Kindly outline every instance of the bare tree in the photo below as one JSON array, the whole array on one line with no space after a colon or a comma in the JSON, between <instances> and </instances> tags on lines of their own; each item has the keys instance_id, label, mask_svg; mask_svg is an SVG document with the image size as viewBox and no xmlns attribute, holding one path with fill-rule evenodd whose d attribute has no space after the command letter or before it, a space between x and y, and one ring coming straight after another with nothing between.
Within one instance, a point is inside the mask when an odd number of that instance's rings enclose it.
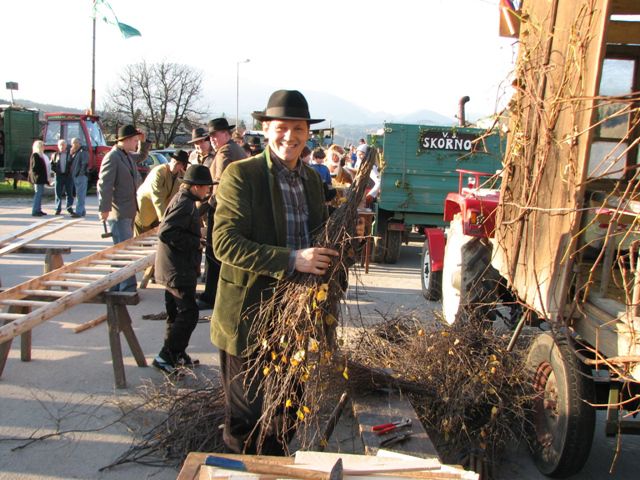
<instances>
[{"instance_id":1,"label":"bare tree","mask_svg":"<svg viewBox=\"0 0 640 480\"><path fill-rule=\"evenodd\" d=\"M200 99L202 86L202 73L186 65L164 62L153 64L142 62L126 67L120 78L118 85L109 92L108 99L105 110L113 114L129 118L136 127L143 127L157 147L171 145L181 126L188 126L197 123L202 113L196 110Z\"/></svg>"}]
</instances>

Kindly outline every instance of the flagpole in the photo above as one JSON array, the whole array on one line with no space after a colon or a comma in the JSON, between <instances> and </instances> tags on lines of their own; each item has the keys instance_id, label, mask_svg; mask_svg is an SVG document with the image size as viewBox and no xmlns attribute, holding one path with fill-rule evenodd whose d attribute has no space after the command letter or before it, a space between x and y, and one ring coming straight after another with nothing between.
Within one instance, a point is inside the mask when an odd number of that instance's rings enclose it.
<instances>
[{"instance_id":1,"label":"flagpole","mask_svg":"<svg viewBox=\"0 0 640 480\"><path fill-rule=\"evenodd\" d=\"M91 115L95 115L95 71L96 37L96 15L94 9L93 22L93 26L92 49L92 77L91 100L91 104L90 111Z\"/></svg>"}]
</instances>

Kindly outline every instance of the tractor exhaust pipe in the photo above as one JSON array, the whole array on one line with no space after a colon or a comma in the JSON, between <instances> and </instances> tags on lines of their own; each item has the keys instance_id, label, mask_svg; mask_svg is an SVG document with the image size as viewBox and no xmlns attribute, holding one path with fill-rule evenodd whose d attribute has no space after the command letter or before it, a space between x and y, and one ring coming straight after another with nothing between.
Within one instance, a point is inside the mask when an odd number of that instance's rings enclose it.
<instances>
[{"instance_id":1,"label":"tractor exhaust pipe","mask_svg":"<svg viewBox=\"0 0 640 480\"><path fill-rule=\"evenodd\" d=\"M459 126L464 127L466 126L465 109L465 104L470 101L470 97L468 96L463 96L459 101L459 110L458 114Z\"/></svg>"}]
</instances>

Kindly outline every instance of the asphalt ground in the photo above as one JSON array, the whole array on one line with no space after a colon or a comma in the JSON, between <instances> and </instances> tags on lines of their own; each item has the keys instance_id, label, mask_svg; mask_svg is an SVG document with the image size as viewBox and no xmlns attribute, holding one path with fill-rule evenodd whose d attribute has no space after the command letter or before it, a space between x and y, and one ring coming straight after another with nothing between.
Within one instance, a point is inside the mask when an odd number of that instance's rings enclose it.
<instances>
[{"instance_id":1,"label":"asphalt ground","mask_svg":"<svg viewBox=\"0 0 640 480\"><path fill-rule=\"evenodd\" d=\"M0 381L0 479L176 479L176 469L128 465L101 472L99 468L111 463L130 446L134 434L149 427L150 417L130 418L126 423L114 422L120 416L121 406L138 399L138 390L146 382L161 383L164 375L153 368L138 368L124 341L123 348L128 389L115 390L106 323L79 334L73 333L72 327L105 313L104 305L83 304L73 308L35 328L33 332L32 362L20 362L19 340L15 340ZM344 313L346 335L351 327L374 324L385 316L412 315L430 322L440 304L424 300L420 292L419 264L420 244L412 243L403 247L399 261L394 265L371 265L368 275L361 270L352 274ZM602 416L600 412L592 453L586 466L576 479L636 479L640 470L640 437L623 436L615 473L609 476L608 471L615 453L616 440L604 437ZM69 263L112 245L110 239L101 239L102 226L98 221L95 194L88 196L87 217L82 222L33 243L37 245L69 246L72 252L63 258ZM149 364L162 345L164 321L142 320L142 315L164 312L163 289L151 283L149 288L140 291L140 304L128 307L135 331ZM44 255L11 254L0 257L0 280L4 289L42 274ZM191 340L188 352L203 363L196 371L201 378L216 379L218 363L217 351L209 342L209 323L198 323ZM30 216L31 198L0 197L0 237L39 220ZM512 447L497 479L545 479L533 466L524 443ZM353 419L347 408L332 437L330 449L350 453L360 453L361 446L355 436ZM13 440L18 437L38 436L66 429L69 433L33 443L25 448L13 450L26 442ZM43 202L43 210L53 213L53 199L49 191Z\"/></svg>"}]
</instances>

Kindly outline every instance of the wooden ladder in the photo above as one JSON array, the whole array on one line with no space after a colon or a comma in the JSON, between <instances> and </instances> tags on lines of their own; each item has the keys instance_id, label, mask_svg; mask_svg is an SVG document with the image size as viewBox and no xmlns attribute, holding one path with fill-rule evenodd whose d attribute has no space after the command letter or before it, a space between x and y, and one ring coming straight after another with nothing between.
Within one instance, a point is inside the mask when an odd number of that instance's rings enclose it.
<instances>
[{"instance_id":1,"label":"wooden ladder","mask_svg":"<svg viewBox=\"0 0 640 480\"><path fill-rule=\"evenodd\" d=\"M124 333L139 366L146 366L146 361L131 326L131 320L126 310L126 305L139 303L137 294L125 295L105 291L119 283L154 264L158 239L155 229L20 284L0 293L0 307L5 307L6 311L0 314L0 376L4 369L13 338L21 335L21 359L28 362L31 357L31 329L78 304L97 301L107 303L107 318L109 325L111 349L117 388L124 388L126 384L118 333Z\"/></svg>"}]
</instances>

